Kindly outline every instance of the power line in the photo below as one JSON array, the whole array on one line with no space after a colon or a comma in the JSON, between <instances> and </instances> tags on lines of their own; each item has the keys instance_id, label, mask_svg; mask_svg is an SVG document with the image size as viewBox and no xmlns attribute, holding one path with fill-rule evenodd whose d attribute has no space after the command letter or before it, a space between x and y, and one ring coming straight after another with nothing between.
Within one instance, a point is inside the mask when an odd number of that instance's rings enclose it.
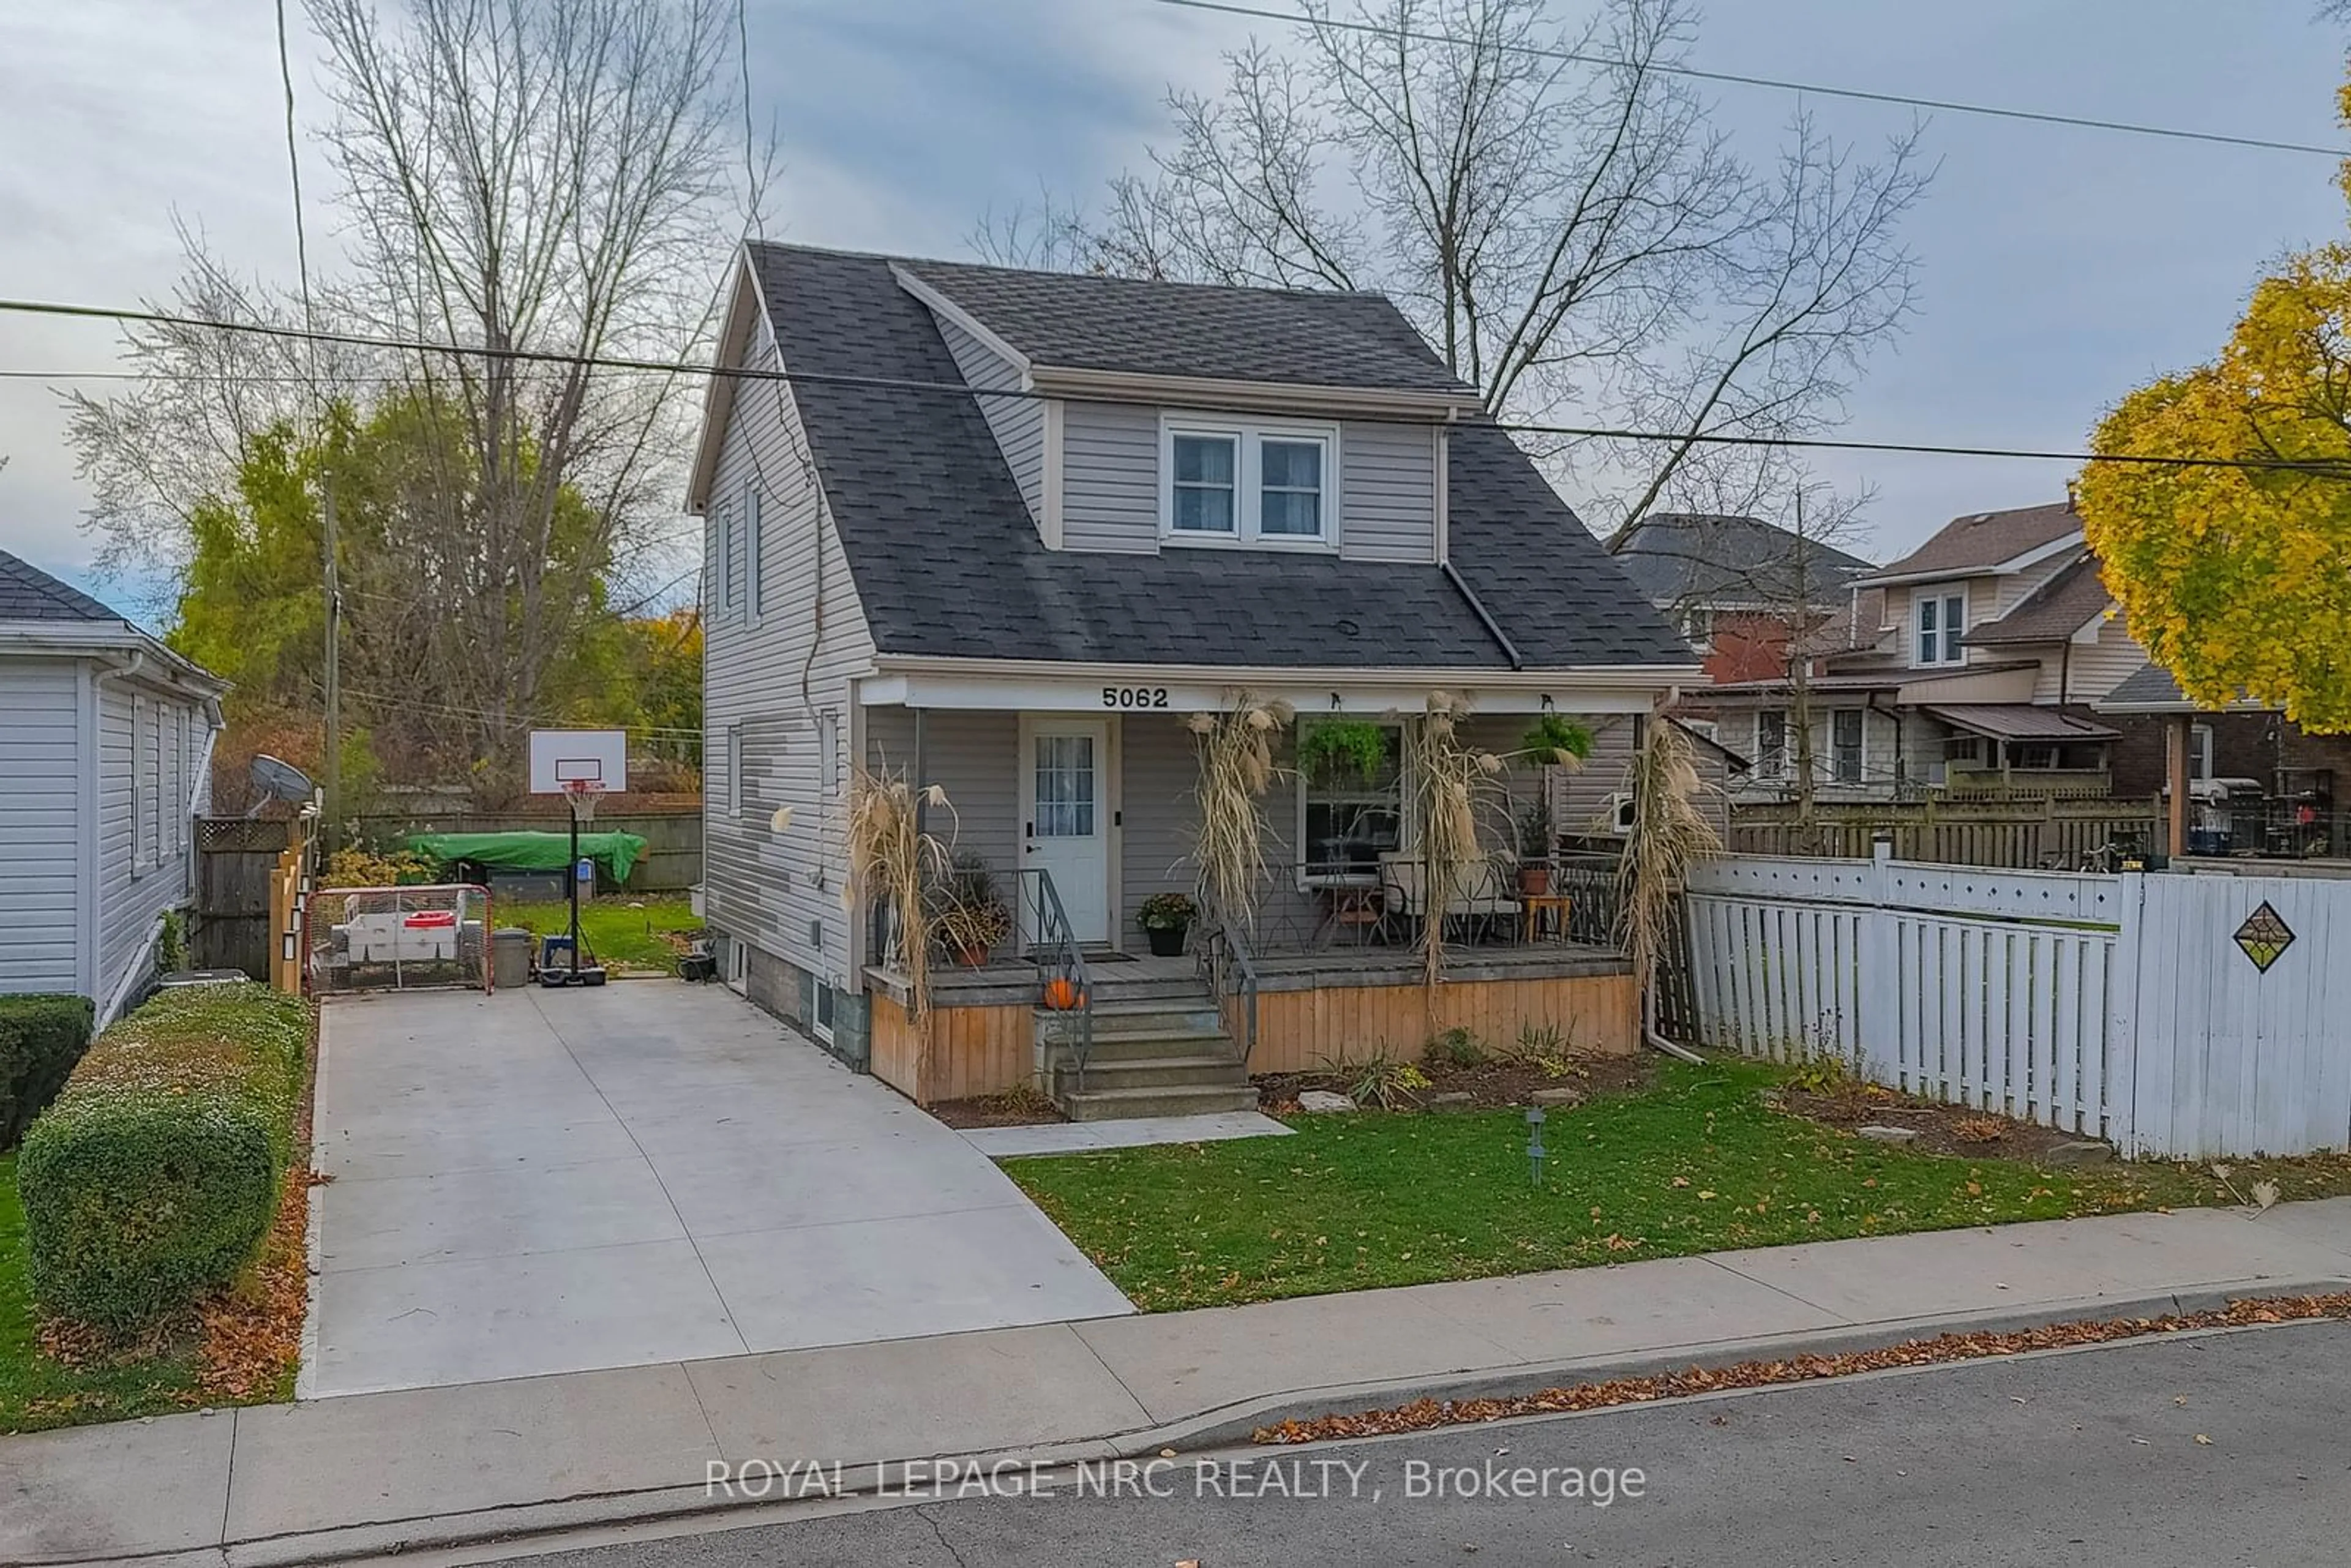
<instances>
[{"instance_id":1,"label":"power line","mask_svg":"<svg viewBox=\"0 0 2351 1568\"><path fill-rule=\"evenodd\" d=\"M1616 68L1639 69L1704 81L1958 114L2235 147L2292 152L2339 160L2351 157L2351 150L2271 139L1857 89L1837 87L1666 63L1632 61L1610 56L1536 45L1508 43L1488 45L1434 31L1398 27L1365 20L1322 17L1212 0L1150 0L1171 7L1311 26L1459 47L1492 47L1511 53Z\"/></svg>"},{"instance_id":2,"label":"power line","mask_svg":"<svg viewBox=\"0 0 2351 1568\"><path fill-rule=\"evenodd\" d=\"M707 375L741 381L1006 400L1055 400L1066 394L1038 389L978 389L960 382L704 363L444 343L179 316L148 309L0 299L0 312L141 323L334 343L407 353L434 354L674 375ZM2281 458L2236 458L2121 454L1902 441L1782 435L1752 435L1496 421L1495 427L1508 433L1582 439L1671 443L1762 449L1844 451L2025 461L2294 473L2351 478L2351 461L2301 461ZM1122 401L1107 393L1095 393L1097 401Z\"/></svg>"}]
</instances>

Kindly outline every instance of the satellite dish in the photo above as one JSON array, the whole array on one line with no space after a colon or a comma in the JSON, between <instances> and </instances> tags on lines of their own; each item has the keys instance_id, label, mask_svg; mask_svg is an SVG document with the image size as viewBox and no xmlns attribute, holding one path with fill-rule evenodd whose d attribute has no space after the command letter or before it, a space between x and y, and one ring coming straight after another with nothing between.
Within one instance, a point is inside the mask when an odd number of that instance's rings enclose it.
<instances>
[{"instance_id":1,"label":"satellite dish","mask_svg":"<svg viewBox=\"0 0 2351 1568\"><path fill-rule=\"evenodd\" d=\"M310 779L299 769L274 757L256 753L249 763L249 779L260 797L246 815L256 816L273 800L307 804L313 797L316 789Z\"/></svg>"}]
</instances>

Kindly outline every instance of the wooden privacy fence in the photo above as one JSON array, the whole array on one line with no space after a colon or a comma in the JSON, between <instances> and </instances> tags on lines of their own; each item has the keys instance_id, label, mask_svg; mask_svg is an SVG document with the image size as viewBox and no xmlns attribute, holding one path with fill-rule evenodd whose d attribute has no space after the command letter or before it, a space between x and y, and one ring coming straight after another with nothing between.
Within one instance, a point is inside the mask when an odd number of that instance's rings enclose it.
<instances>
[{"instance_id":1,"label":"wooden privacy fence","mask_svg":"<svg viewBox=\"0 0 2351 1568\"><path fill-rule=\"evenodd\" d=\"M236 969L289 993L299 989L299 970L292 940L307 883L311 842L308 821L205 818L196 822L197 877L195 909L190 930L191 957L195 968Z\"/></svg>"},{"instance_id":2,"label":"wooden privacy fence","mask_svg":"<svg viewBox=\"0 0 2351 1568\"><path fill-rule=\"evenodd\" d=\"M1884 853L1871 860L1740 857L1714 862L1695 873L1686 899L1696 1038L1708 1044L1782 1061L1834 1052L1872 1079L1905 1092L2115 1141L2127 1154L2189 1158L2351 1148L2351 975L2328 947L2351 939L2351 882L2306 878L2006 872L1902 862Z\"/></svg>"},{"instance_id":3,"label":"wooden privacy fence","mask_svg":"<svg viewBox=\"0 0 2351 1568\"><path fill-rule=\"evenodd\" d=\"M1728 844L1733 854L1867 858L1878 835L1890 835L1896 859L1924 862L2027 870L2074 870L2114 842L2153 845L2160 841L2158 812L2153 801L2037 800L1991 802L1937 800L1815 807L1812 822L1800 822L1796 806L1782 802L1734 805Z\"/></svg>"}]
</instances>

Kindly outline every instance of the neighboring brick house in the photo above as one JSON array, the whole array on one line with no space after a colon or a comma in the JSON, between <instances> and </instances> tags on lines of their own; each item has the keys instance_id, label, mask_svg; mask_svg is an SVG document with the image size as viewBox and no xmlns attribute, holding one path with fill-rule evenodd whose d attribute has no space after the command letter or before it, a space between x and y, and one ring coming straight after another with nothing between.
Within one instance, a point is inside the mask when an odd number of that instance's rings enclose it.
<instances>
[{"instance_id":1,"label":"neighboring brick house","mask_svg":"<svg viewBox=\"0 0 2351 1568\"><path fill-rule=\"evenodd\" d=\"M2168 671L2149 662L2118 685L2096 705L2099 714L2125 731L2112 749L2116 794L2138 798L2159 794L2182 803L2167 813L2173 853L2199 852L2337 858L2351 856L2351 736L2310 735L2278 711L2247 702L2219 711L2203 708L2184 695Z\"/></svg>"},{"instance_id":2,"label":"neighboring brick house","mask_svg":"<svg viewBox=\"0 0 2351 1568\"><path fill-rule=\"evenodd\" d=\"M1959 517L1908 556L1853 580L1847 638L1821 645L1811 669L1816 786L1825 799L1881 800L1934 791L1999 789L2096 797L2110 792L2109 749L2123 733L2092 708L2146 659L2103 582L2071 502ZM1723 741L1755 759L1750 793L1785 794L1792 786L1792 683L1784 676L1726 684L1711 695Z\"/></svg>"},{"instance_id":3,"label":"neighboring brick house","mask_svg":"<svg viewBox=\"0 0 2351 1568\"><path fill-rule=\"evenodd\" d=\"M1634 526L1614 548L1618 564L1644 594L1672 621L1704 660L1707 674L1716 684L1771 680L1788 674L1792 637L1799 629L1812 636L1843 619L1851 602L1851 582L1873 570L1869 563L1848 552L1749 517L1698 514L1656 514Z\"/></svg>"}]
</instances>

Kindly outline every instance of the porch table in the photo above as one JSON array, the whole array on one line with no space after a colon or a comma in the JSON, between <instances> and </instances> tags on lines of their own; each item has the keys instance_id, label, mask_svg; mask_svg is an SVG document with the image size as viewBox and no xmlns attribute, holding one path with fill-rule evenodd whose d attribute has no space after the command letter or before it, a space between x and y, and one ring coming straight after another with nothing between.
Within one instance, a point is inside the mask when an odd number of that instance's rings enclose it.
<instances>
[{"instance_id":1,"label":"porch table","mask_svg":"<svg viewBox=\"0 0 2351 1568\"><path fill-rule=\"evenodd\" d=\"M1522 943L1530 945L1541 940L1564 943L1567 939L1572 900L1571 895L1558 893L1537 894L1521 893L1518 895L1521 909L1520 931Z\"/></svg>"}]
</instances>

